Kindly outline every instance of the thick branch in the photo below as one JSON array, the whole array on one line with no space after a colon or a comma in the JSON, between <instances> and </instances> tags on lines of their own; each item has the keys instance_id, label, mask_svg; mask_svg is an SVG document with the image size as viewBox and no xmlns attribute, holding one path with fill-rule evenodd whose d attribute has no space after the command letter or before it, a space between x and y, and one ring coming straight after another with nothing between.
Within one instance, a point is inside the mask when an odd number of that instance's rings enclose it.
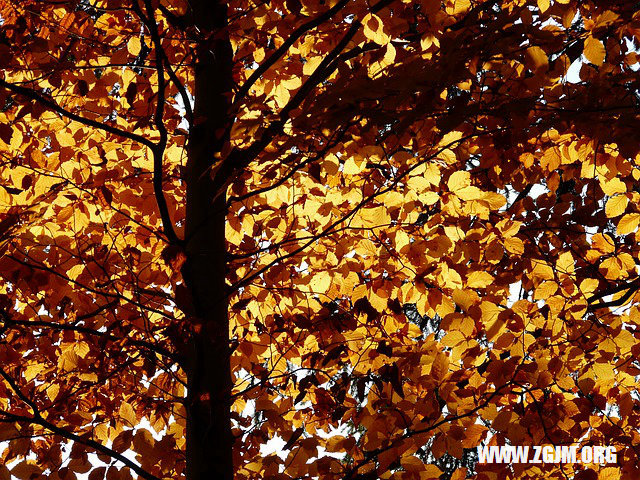
<instances>
[{"instance_id":1,"label":"thick branch","mask_svg":"<svg viewBox=\"0 0 640 480\"><path fill-rule=\"evenodd\" d=\"M10 319L9 315L4 311L0 311L0 313L6 326L21 326L31 328L46 328L54 330L69 331L73 331L84 334L104 338L112 342L124 341L128 344L138 347L146 349L152 352L170 359L176 361L178 360L176 354L160 346L144 340L124 338L79 325L36 320L16 320Z\"/></svg>"},{"instance_id":2,"label":"thick branch","mask_svg":"<svg viewBox=\"0 0 640 480\"><path fill-rule=\"evenodd\" d=\"M125 138L132 140L153 149L155 144L144 137L103 123L80 116L65 109L52 100L39 93L32 89L13 84L8 82L0 78L0 86L4 87L12 92L26 97L37 102L51 110L52 110L69 119L100 130Z\"/></svg>"},{"instance_id":3,"label":"thick branch","mask_svg":"<svg viewBox=\"0 0 640 480\"><path fill-rule=\"evenodd\" d=\"M87 446L120 462L131 469L142 478L149 480L160 480L160 478L148 472L128 458L112 449L98 442L78 435L68 431L48 421L41 417L30 417L14 414L0 410L0 415L12 421L39 425L53 433L67 439Z\"/></svg>"},{"instance_id":4,"label":"thick branch","mask_svg":"<svg viewBox=\"0 0 640 480\"><path fill-rule=\"evenodd\" d=\"M154 123L160 135L159 142L152 147L153 159L153 183L154 193L163 225L164 234L172 244L181 244L173 226L163 188L163 159L168 137L168 133L164 121L165 92L166 88L164 65L164 57L157 24L155 20L153 8L149 0L143 0L148 16L144 16L139 10L136 0L134 6L140 17L146 25L150 32L155 52L156 75L158 80L158 89L156 99L156 107L154 117Z\"/></svg>"},{"instance_id":5,"label":"thick branch","mask_svg":"<svg viewBox=\"0 0 640 480\"><path fill-rule=\"evenodd\" d=\"M586 300L590 303L588 310L593 311L604 308L611 307L617 307L626 304L629 300L640 288L640 279L633 280L634 281L608 289L593 296ZM617 299L605 302L591 303L608 295L610 295L624 290L627 289L629 290L621 297Z\"/></svg>"},{"instance_id":6,"label":"thick branch","mask_svg":"<svg viewBox=\"0 0 640 480\"><path fill-rule=\"evenodd\" d=\"M35 417L40 418L41 416L39 410L34 402L25 395L19 387L16 382L4 369L0 368L0 376L9 384L11 388L23 402L29 406L32 410Z\"/></svg>"}]
</instances>

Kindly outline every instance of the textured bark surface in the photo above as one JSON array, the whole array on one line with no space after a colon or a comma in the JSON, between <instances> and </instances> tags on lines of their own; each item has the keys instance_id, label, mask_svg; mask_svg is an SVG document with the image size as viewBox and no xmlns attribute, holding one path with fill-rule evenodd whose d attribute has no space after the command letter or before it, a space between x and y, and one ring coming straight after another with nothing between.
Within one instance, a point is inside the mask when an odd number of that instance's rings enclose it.
<instances>
[{"instance_id":1,"label":"textured bark surface","mask_svg":"<svg viewBox=\"0 0 640 480\"><path fill-rule=\"evenodd\" d=\"M226 199L224 193L216 197L216 181L212 178L211 170L229 139L223 133L230 121L227 116L231 87L232 50L228 38L219 32L226 26L226 3L215 4L201 0L192 3L195 24L203 37L210 40L204 41L196 54L194 119L189 140L187 171L187 207L185 249L187 258L184 268L184 276L192 297L196 315L193 335L188 349L186 364L188 378L186 459L187 463L187 479L192 480L233 479L232 447L233 443L230 421L230 395L231 385L229 355L227 303L225 292L225 266L226 262L225 239Z\"/></svg>"}]
</instances>

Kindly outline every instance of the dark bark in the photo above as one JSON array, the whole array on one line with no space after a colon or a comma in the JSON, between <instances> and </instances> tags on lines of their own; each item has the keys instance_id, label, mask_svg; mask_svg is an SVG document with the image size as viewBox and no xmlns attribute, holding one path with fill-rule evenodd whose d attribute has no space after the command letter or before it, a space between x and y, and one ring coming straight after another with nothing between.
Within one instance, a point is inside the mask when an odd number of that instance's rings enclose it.
<instances>
[{"instance_id":1,"label":"dark bark","mask_svg":"<svg viewBox=\"0 0 640 480\"><path fill-rule=\"evenodd\" d=\"M188 480L231 480L233 476L232 448L233 442L230 420L231 375L230 370L229 330L225 281L226 257L225 242L226 199L224 194L216 196L216 181L212 177L212 167L221 160L220 155L228 141L225 133L230 122L229 111L232 83L232 48L224 29L226 25L226 4L197 0L191 2L193 21L202 39L196 53L197 63L195 67L195 103L188 147L186 224L185 229L185 251L187 258L183 270L184 278L192 296L194 309L193 330L185 363L188 380L186 452L187 469L186 476Z\"/></svg>"}]
</instances>

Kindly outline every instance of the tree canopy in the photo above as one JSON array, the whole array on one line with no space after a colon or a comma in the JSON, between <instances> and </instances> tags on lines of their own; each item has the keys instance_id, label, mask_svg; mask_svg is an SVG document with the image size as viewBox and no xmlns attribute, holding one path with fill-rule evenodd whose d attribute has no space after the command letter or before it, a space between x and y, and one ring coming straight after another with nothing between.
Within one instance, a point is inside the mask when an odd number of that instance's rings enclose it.
<instances>
[{"instance_id":1,"label":"tree canopy","mask_svg":"<svg viewBox=\"0 0 640 480\"><path fill-rule=\"evenodd\" d=\"M640 233L639 52L640 20L636 2L584 0L188 0L6 0L0 8L0 479L310 479L343 480L636 479L640 474L640 362ZM617 464L477 464L474 448L484 445L614 445L619 452Z\"/></svg>"}]
</instances>

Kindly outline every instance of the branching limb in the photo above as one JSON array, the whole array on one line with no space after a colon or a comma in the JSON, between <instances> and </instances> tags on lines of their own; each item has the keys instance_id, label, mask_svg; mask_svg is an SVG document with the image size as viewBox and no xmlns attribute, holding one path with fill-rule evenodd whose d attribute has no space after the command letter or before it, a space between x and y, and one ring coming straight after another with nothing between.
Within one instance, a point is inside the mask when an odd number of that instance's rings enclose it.
<instances>
[{"instance_id":1,"label":"branching limb","mask_svg":"<svg viewBox=\"0 0 640 480\"><path fill-rule=\"evenodd\" d=\"M60 106L56 102L42 94L32 89L13 84L0 78L0 86L5 88L16 94L24 96L28 98L69 119L111 134L134 141L153 149L156 144L144 137L131 132L125 131L107 124L86 118L69 111Z\"/></svg>"},{"instance_id":2,"label":"branching limb","mask_svg":"<svg viewBox=\"0 0 640 480\"><path fill-rule=\"evenodd\" d=\"M94 440L76 434L68 431L52 423L41 417L31 417L15 414L5 411L0 410L0 415L9 421L25 423L40 426L52 433L60 436L66 439L89 447L98 452L108 456L118 461L128 467L144 480L160 480L160 478L148 472L140 466L128 458L114 450Z\"/></svg>"}]
</instances>

